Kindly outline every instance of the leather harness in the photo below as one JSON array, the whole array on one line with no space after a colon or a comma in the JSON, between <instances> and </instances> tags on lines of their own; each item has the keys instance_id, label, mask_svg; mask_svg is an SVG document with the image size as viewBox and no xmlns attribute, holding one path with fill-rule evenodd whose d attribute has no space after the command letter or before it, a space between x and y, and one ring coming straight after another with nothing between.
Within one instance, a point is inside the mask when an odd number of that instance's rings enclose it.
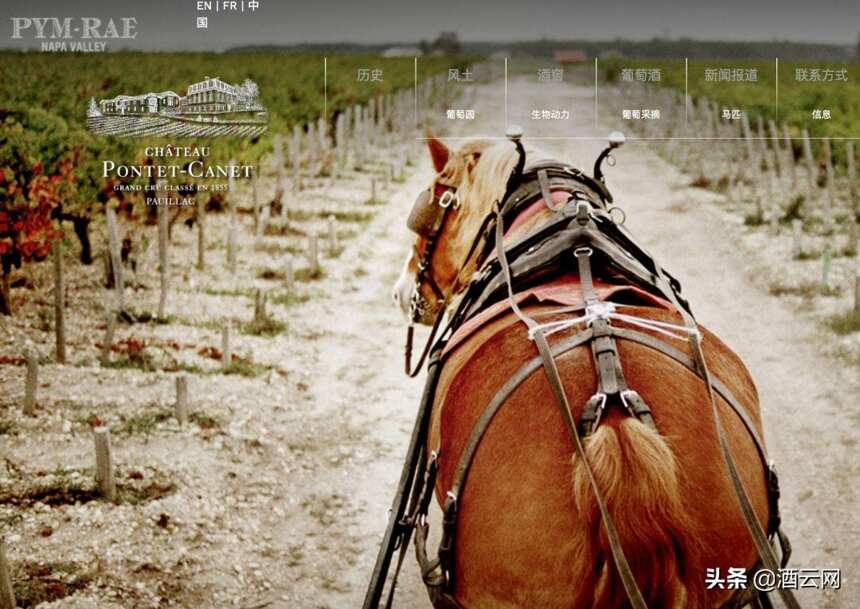
<instances>
[{"instance_id":1,"label":"leather harness","mask_svg":"<svg viewBox=\"0 0 860 609\"><path fill-rule=\"evenodd\" d=\"M411 357L414 334L414 324L420 321L426 311L428 303L421 294L420 289L423 283L427 283L439 303L444 305L444 294L429 272L439 235L450 210L458 210L460 203L456 187L437 182L419 195L407 220L407 225L411 230L424 238L425 242L423 252L415 251L417 261L416 278L410 301L405 360L405 372L410 378L417 376L428 354L444 315L441 311L432 327L431 335L415 367L411 367Z\"/></svg>"},{"instance_id":2,"label":"leather harness","mask_svg":"<svg viewBox=\"0 0 860 609\"><path fill-rule=\"evenodd\" d=\"M706 386L722 455L740 508L760 557L752 572L763 566L775 572L787 563L792 548L780 529L779 486L776 471L746 410L726 386L709 374L698 327L678 283L611 217L611 198L603 183L568 165L549 161L523 170L524 151L517 141L522 161L509 182L506 195L485 221L469 252L480 251L481 264L437 342L435 336L445 312L440 313L420 361L412 373L416 373L429 352L428 376L388 526L362 608L378 609L394 554L399 554L384 607L391 608L399 571L414 532L417 561L435 609L463 609L453 597L456 584L454 562L459 503L476 450L495 415L521 382L542 368L559 407L579 460L583 463L600 512L615 565L632 608L647 609L584 451L583 441L596 429L607 406L615 403L648 426L657 429L647 403L626 382L617 347L618 340L637 343L675 361L701 378ZM539 353L519 368L498 390L476 422L462 452L443 506L442 535L436 558L429 557L427 516L438 473L438 452L427 450L429 422L440 372L448 354L443 351L453 331L488 306L508 297L510 308L529 331ZM591 269L595 263L625 277L628 281L669 301L684 320L692 357L667 342L645 332L613 325L595 294ZM593 313L589 325L577 333L550 345L540 325L522 311L513 296L516 291L574 267L578 270L585 302L556 312L583 311ZM722 397L747 430L765 467L770 519L763 531L740 479L727 442L715 397ZM598 379L598 390L586 403L579 421L575 421L554 358L582 345L589 345ZM568 191L569 201L552 209L553 217L527 236L503 245L504 232L525 207L541 198L551 207L551 191ZM422 234L412 212L409 226L427 238L415 293L427 278L435 243L451 205L440 207L434 219L425 207ZM740 607L750 603L762 609L773 608L767 593L748 591L727 601L725 606ZM800 609L790 590L777 589L788 609ZM424 202L450 196L451 186L428 192ZM412 337L411 326L407 341L407 374Z\"/></svg>"}]
</instances>

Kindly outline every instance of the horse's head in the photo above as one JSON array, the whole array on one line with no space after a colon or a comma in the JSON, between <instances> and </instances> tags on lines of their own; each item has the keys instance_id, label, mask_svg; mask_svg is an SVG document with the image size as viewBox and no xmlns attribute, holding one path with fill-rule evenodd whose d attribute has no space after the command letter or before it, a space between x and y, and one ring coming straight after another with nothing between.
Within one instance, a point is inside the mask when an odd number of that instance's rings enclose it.
<instances>
[{"instance_id":1,"label":"horse's head","mask_svg":"<svg viewBox=\"0 0 860 609\"><path fill-rule=\"evenodd\" d=\"M411 322L430 324L443 312L447 305L468 283L475 270L479 248L471 248L484 220L491 211L494 203L503 196L508 178L517 164L518 154L513 142L481 140L467 142L457 150L451 150L439 139L430 136L427 141L436 174L429 187L418 196L407 223L410 229L417 235L402 272L394 288L394 299Z\"/></svg>"}]
</instances>

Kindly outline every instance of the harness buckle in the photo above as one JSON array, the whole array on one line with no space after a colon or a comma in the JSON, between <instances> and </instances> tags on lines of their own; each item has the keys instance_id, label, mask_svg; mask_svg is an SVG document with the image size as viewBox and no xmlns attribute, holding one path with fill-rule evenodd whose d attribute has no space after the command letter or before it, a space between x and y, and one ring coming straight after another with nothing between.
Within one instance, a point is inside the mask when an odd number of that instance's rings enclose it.
<instances>
[{"instance_id":1,"label":"harness buckle","mask_svg":"<svg viewBox=\"0 0 860 609\"><path fill-rule=\"evenodd\" d=\"M456 211L460 206L460 202L459 197L456 191L450 190L446 190L439 198L438 204L441 208L445 209L452 206Z\"/></svg>"},{"instance_id":2,"label":"harness buckle","mask_svg":"<svg viewBox=\"0 0 860 609\"><path fill-rule=\"evenodd\" d=\"M641 408L638 404L641 400L641 398L636 390L629 389L618 392L623 405L630 415L638 417L640 413L639 411Z\"/></svg>"},{"instance_id":3,"label":"harness buckle","mask_svg":"<svg viewBox=\"0 0 860 609\"><path fill-rule=\"evenodd\" d=\"M409 311L410 319L414 322L418 321L425 312L426 303L420 292L420 284L416 284L415 288L414 288L410 297L410 304Z\"/></svg>"},{"instance_id":4,"label":"harness buckle","mask_svg":"<svg viewBox=\"0 0 860 609\"><path fill-rule=\"evenodd\" d=\"M621 225L625 224L626 220L626 214L623 209L617 206L612 206L607 210L607 214L612 222L617 225Z\"/></svg>"},{"instance_id":5,"label":"harness buckle","mask_svg":"<svg viewBox=\"0 0 860 609\"><path fill-rule=\"evenodd\" d=\"M585 226L589 222L591 215L591 207L589 203L582 201L578 201L576 207L576 212L575 219L580 225Z\"/></svg>"},{"instance_id":6,"label":"harness buckle","mask_svg":"<svg viewBox=\"0 0 860 609\"><path fill-rule=\"evenodd\" d=\"M607 403L607 394L602 392L598 392L591 397L586 404L581 420L582 431L585 436L590 435L599 424Z\"/></svg>"},{"instance_id":7,"label":"harness buckle","mask_svg":"<svg viewBox=\"0 0 860 609\"><path fill-rule=\"evenodd\" d=\"M602 413L605 409L607 401L607 394L602 392L592 397L598 397L600 401L597 407L596 411L599 419Z\"/></svg>"}]
</instances>

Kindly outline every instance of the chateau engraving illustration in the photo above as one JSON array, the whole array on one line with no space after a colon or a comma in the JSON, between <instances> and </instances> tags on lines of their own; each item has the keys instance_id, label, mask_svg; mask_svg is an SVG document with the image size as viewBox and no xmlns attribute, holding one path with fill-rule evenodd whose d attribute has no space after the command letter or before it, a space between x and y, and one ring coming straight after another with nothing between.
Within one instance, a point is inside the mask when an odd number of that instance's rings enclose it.
<instances>
[{"instance_id":1,"label":"chateau engraving illustration","mask_svg":"<svg viewBox=\"0 0 860 609\"><path fill-rule=\"evenodd\" d=\"M268 117L266 109L259 101L259 88L254 81L247 79L241 84L230 84L217 77L206 76L202 81L190 85L184 96L170 90L157 93L151 92L138 95L119 95L113 98L98 100L91 98L87 112L87 126L94 134L118 137L217 137L221 136L256 137L266 130Z\"/></svg>"}]
</instances>

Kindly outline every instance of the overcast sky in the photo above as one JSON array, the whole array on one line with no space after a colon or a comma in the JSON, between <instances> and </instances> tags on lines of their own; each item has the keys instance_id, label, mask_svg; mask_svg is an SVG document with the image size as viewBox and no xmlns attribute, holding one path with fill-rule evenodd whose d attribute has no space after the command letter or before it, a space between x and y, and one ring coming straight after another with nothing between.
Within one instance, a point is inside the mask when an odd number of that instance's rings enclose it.
<instances>
[{"instance_id":1,"label":"overcast sky","mask_svg":"<svg viewBox=\"0 0 860 609\"><path fill-rule=\"evenodd\" d=\"M166 50L188 49L220 50L246 44L288 44L302 42L350 42L377 43L433 39L440 30L455 30L462 40L491 41L522 40L542 38L603 39L615 38L648 39L656 36L730 40L787 40L855 45L860 29L860 0L642 0L636 3L627 0L421 0L412 3L405 0L259 0L260 8L254 13L239 14L209 13L209 30L196 29L197 6L199 0L0 0L3 27L2 46L39 46L30 37L20 41L11 40L12 26L11 17L54 16L137 17L139 35L135 41L109 44L108 49L123 47Z\"/></svg>"}]
</instances>

